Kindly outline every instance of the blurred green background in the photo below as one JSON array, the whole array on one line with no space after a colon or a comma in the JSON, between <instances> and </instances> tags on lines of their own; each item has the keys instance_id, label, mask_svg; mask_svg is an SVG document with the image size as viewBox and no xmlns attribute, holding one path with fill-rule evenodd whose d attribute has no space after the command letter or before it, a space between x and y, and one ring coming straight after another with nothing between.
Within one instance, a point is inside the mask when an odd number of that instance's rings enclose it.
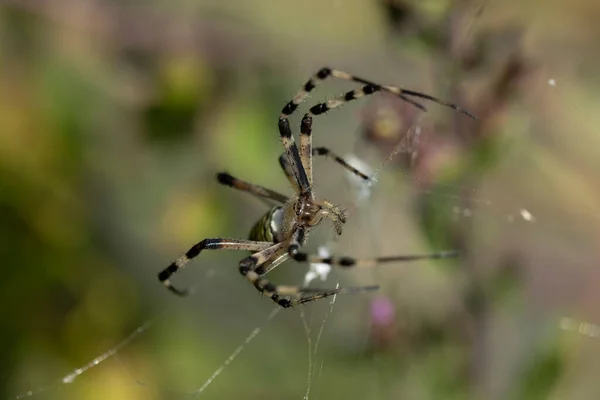
<instances>
[{"instance_id":1,"label":"blurred green background","mask_svg":"<svg viewBox=\"0 0 600 400\"><path fill-rule=\"evenodd\" d=\"M31 390L33 399L189 399L258 326L261 331L200 395L212 399L311 399L600 399L598 321L599 200L600 52L600 3L591 0L543 1L266 0L141 2L97 0L73 1L5 0L0 2L0 244L3 276L0 285L0 398L13 399ZM350 217L343 236L331 246L337 255L368 256L418 253L450 248L462 250L466 257L455 261L383 266L373 271L334 271L324 286L382 284L379 293L338 297L333 309L327 300L268 318L274 306L237 273L240 252L206 252L173 280L181 286L194 284L195 295L178 299L158 284L156 274L193 244L206 237L243 237L269 206L253 198L218 185L213 176L221 170L286 193L291 191L276 161L281 151L276 125L279 111L313 73L326 64L384 84L395 84L458 102L479 116L477 122L431 103L425 115L389 96L377 95L315 119L314 142L377 167L399 148L401 152L385 163L368 199L362 200L341 169L327 160L315 160L317 194L349 209ZM108 359L65 385L59 380L115 346L148 321L152 325ZM307 267L289 262L270 275L275 283L301 283ZM322 101L354 86L329 80L307 103ZM333 241L330 227L312 234L309 250Z\"/></svg>"}]
</instances>

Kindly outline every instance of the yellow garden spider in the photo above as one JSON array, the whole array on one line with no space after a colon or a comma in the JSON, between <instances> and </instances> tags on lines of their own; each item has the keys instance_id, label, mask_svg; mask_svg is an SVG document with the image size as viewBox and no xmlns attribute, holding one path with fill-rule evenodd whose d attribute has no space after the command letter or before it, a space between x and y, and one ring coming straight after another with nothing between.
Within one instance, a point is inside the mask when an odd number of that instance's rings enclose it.
<instances>
[{"instance_id":1,"label":"yellow garden spider","mask_svg":"<svg viewBox=\"0 0 600 400\"><path fill-rule=\"evenodd\" d=\"M402 255L372 258L326 257L311 255L301 251L307 240L310 230L325 218L332 222L337 234L341 234L347 216L343 211L326 200L317 200L312 189L312 156L326 156L362 179L369 180L368 176L351 166L344 160L325 147L312 148L312 130L313 118L350 101L381 91L393 94L424 111L426 107L406 96L429 100L454 109L474 119L472 114L456 105L425 94L392 86L382 86L335 69L322 68L313 76L283 109L279 117L278 127L285 152L278 159L285 174L295 190L295 195L289 197L261 186L238 179L226 173L218 173L217 178L219 183L279 203L265 214L253 227L248 240L228 238L207 238L193 246L183 255L158 274L159 281L177 295L186 295L188 291L175 288L170 281L171 276L204 250L239 250L250 251L254 253L239 262L239 271L258 290L282 307L287 308L341 293L375 290L380 286L326 289L276 285L266 280L265 275L290 258L298 262L320 263L343 267L372 267L384 263L455 257L459 254L453 250L421 255ZM316 87L322 81L330 76L359 83L362 87L310 108L301 121L299 150L294 140L288 118Z\"/></svg>"}]
</instances>

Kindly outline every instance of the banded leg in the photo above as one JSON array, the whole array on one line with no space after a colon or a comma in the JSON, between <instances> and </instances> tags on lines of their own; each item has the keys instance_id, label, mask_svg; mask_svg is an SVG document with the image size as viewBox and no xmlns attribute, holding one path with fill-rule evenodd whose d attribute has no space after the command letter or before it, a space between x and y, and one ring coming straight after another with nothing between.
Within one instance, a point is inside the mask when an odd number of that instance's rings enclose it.
<instances>
[{"instance_id":1,"label":"banded leg","mask_svg":"<svg viewBox=\"0 0 600 400\"><path fill-rule=\"evenodd\" d=\"M305 187L312 185L312 170L311 131L310 124L306 124L302 121L300 138L301 146L301 154L299 154L289 127L289 122L288 118L316 87L318 83L330 76L332 71L328 68L322 68L312 77L294 97L294 98L285 105L281 112L279 119L279 129L282 140L287 153L290 166L296 178L301 193L308 192ZM303 170L304 176L298 171L299 167ZM299 178L307 180L303 183ZM294 155L293 148L297 149Z\"/></svg>"},{"instance_id":2,"label":"banded leg","mask_svg":"<svg viewBox=\"0 0 600 400\"><path fill-rule=\"evenodd\" d=\"M283 260L278 262L281 254L285 254L286 247L285 243L277 243L250 256L239 262L239 272L260 292L270 298L276 303L285 308L289 307L289 300L281 299L280 294L287 292L286 287L282 286L276 286L263 276L275 267L269 268L267 265L277 263L278 266Z\"/></svg>"},{"instance_id":3,"label":"banded leg","mask_svg":"<svg viewBox=\"0 0 600 400\"><path fill-rule=\"evenodd\" d=\"M280 135L286 154L289 167L294 176L301 195L310 196L312 195L312 189L311 184L308 178L293 137L288 118L280 118L278 125Z\"/></svg>"},{"instance_id":4,"label":"banded leg","mask_svg":"<svg viewBox=\"0 0 600 400\"><path fill-rule=\"evenodd\" d=\"M476 117L456 104L422 93L393 86L383 86L353 75L343 71L324 67L308 80L297 94L282 109L279 119L279 130L290 164L302 193L307 194L311 192L312 178L312 116L321 114L329 110L337 107L349 101L380 91L385 91L395 95L407 102L422 110L427 111L426 107L406 96L411 96L435 102L439 104L453 109L475 119ZM319 104L311 108L309 113L305 115L301 123L300 142L300 152L299 156L289 125L288 118L319 84L328 77L332 77L354 82L364 85L361 89L349 92L342 96L324 103Z\"/></svg>"},{"instance_id":5,"label":"banded leg","mask_svg":"<svg viewBox=\"0 0 600 400\"><path fill-rule=\"evenodd\" d=\"M478 119L473 114L454 103L448 102L423 93L404 89L394 86L384 86L372 83L365 80L359 80L366 84L360 88L348 92L326 102L318 104L310 108L308 115L318 115L340 106L350 101L355 100L382 91L394 94L424 111L428 111L425 107L418 103L406 97L406 95L414 96L432 101L444 106L451 108L473 119Z\"/></svg>"},{"instance_id":6,"label":"banded leg","mask_svg":"<svg viewBox=\"0 0 600 400\"><path fill-rule=\"evenodd\" d=\"M184 267L190 261L197 256L204 250L235 250L258 251L262 250L272 245L272 243L266 242L260 242L238 239L216 238L206 238L192 247L183 255L173 262L158 274L159 281L163 283L167 289L181 296L189 294L189 289L182 290L175 288L170 281L170 277Z\"/></svg>"},{"instance_id":7,"label":"banded leg","mask_svg":"<svg viewBox=\"0 0 600 400\"><path fill-rule=\"evenodd\" d=\"M320 263L344 267L364 267L371 268L383 263L398 262L404 262L431 259L453 258L459 256L459 253L455 251L448 251L436 253L420 255L406 255L372 258L368 258L356 259L348 257L323 257L315 255L311 255L289 248L290 257L299 262ZM353 293L365 291L377 290L379 285L347 288L327 289L319 289L295 287L285 287L286 291L283 293L283 287L275 287L277 294L284 293L288 296L293 297L290 299L282 299L278 297L275 301L284 308L292 307L298 304L303 304L340 293ZM301 296L304 293L315 293L309 296ZM296 299L292 298L295 297L300 297Z\"/></svg>"},{"instance_id":8,"label":"banded leg","mask_svg":"<svg viewBox=\"0 0 600 400\"><path fill-rule=\"evenodd\" d=\"M404 255L369 258L359 258L357 259L349 257L324 257L316 255L310 255L306 253L298 251L290 252L290 257L296 261L300 262L317 263L327 264L332 266L349 267L372 268L380 264L398 262L407 262L432 259L436 259L455 258L460 256L459 251L444 251L435 253L416 255Z\"/></svg>"},{"instance_id":9,"label":"banded leg","mask_svg":"<svg viewBox=\"0 0 600 400\"><path fill-rule=\"evenodd\" d=\"M234 177L227 173L223 172L217 174L217 178L218 182L224 185L243 191L250 193L258 197L276 201L282 204L286 203L288 201L288 197L275 191Z\"/></svg>"},{"instance_id":10,"label":"banded leg","mask_svg":"<svg viewBox=\"0 0 600 400\"><path fill-rule=\"evenodd\" d=\"M383 90L396 94L400 96L404 93L408 93L432 100L461 112L470 117L475 118L474 116L467 111L454 104L442 101L427 95L416 92L408 91L392 86L382 86L374 84L368 84L360 88L348 92L342 95L329 100L326 102L318 104L310 108L308 113L305 114L302 120L302 129L307 132L311 132L313 120L313 116L320 115L330 110L337 108L350 101L364 97Z\"/></svg>"},{"instance_id":11,"label":"banded leg","mask_svg":"<svg viewBox=\"0 0 600 400\"><path fill-rule=\"evenodd\" d=\"M340 70L324 67L308 80L303 87L283 109L280 116L280 120L289 117L298 107L321 82L329 77L331 77L363 84L363 88L368 87L373 89L373 92L380 91L385 91L395 95L412 104L421 110L426 111L425 107L406 96L412 96L428 100L453 109L475 119L476 117L456 104L419 92L400 88L401 87L379 85L375 83ZM344 101L345 102L355 99L351 98Z\"/></svg>"},{"instance_id":12,"label":"banded leg","mask_svg":"<svg viewBox=\"0 0 600 400\"><path fill-rule=\"evenodd\" d=\"M347 287L345 288L339 287L331 289L323 288L308 288L296 286L284 285L275 285L271 283L264 278L260 278L255 286L261 292L271 298L271 300L283 308L291 308L297 305L311 302L338 294L354 294L364 292L379 290L379 285L373 285L357 287Z\"/></svg>"},{"instance_id":13,"label":"banded leg","mask_svg":"<svg viewBox=\"0 0 600 400\"><path fill-rule=\"evenodd\" d=\"M280 285L275 285L268 280L264 276L288 258L287 252L288 246L284 243L278 243L251 255L240 262L239 270L258 291L272 300L283 308L289 308L298 304L302 304L310 302L337 294L376 290L379 286L372 286L328 289L306 288L296 286ZM302 296L306 293L313 293L308 296Z\"/></svg>"}]
</instances>

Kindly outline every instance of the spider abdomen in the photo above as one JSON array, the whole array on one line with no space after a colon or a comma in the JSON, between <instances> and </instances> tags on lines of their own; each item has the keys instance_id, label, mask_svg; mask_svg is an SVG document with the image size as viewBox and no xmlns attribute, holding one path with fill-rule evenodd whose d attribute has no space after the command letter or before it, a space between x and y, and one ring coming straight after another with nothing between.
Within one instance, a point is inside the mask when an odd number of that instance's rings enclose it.
<instances>
[{"instance_id":1,"label":"spider abdomen","mask_svg":"<svg viewBox=\"0 0 600 400\"><path fill-rule=\"evenodd\" d=\"M249 236L249 240L270 242L278 244L283 225L283 208L278 206L271 209L258 220L251 230Z\"/></svg>"}]
</instances>

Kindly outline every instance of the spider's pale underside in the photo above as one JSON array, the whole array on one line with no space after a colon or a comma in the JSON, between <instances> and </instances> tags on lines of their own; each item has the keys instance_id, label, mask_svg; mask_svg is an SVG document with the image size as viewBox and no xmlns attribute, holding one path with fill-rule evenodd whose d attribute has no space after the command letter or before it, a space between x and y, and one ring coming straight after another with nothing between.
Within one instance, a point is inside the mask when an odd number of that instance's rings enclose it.
<instances>
[{"instance_id":1,"label":"spider's pale underside","mask_svg":"<svg viewBox=\"0 0 600 400\"><path fill-rule=\"evenodd\" d=\"M412 91L393 86L382 86L339 70L322 68L313 76L283 109L279 117L278 127L285 152L279 158L279 163L295 191L293 196L289 197L261 186L238 179L226 173L218 173L217 178L220 183L278 203L259 220L251 231L249 240L226 238L207 238L193 246L183 255L158 274L159 280L170 290L179 295L186 295L189 291L175 288L171 283L170 277L204 250L241 250L253 252L239 262L239 272L258 290L282 307L287 308L341 293L375 290L378 286L368 286L330 289L275 285L265 278L267 274L289 258L298 262L319 263L343 267L363 267L370 268L382 263L398 262L455 257L459 253L450 251L419 255L403 255L356 259L349 257L324 257L308 254L301 251L307 240L310 230L324 219L331 221L337 234L341 234L347 216L343 211L328 201L317 199L313 191L312 157L317 156L328 157L350 172L365 180L370 178L350 165L343 159L325 147L312 148L312 130L313 118L350 101L378 92L387 92L397 96L424 111L425 107L409 97L414 97L432 101L454 109L474 119L472 114L456 105L419 92ZM302 118L300 130L300 148L294 141L288 118L319 84L329 76L358 83L364 86L312 107Z\"/></svg>"}]
</instances>

